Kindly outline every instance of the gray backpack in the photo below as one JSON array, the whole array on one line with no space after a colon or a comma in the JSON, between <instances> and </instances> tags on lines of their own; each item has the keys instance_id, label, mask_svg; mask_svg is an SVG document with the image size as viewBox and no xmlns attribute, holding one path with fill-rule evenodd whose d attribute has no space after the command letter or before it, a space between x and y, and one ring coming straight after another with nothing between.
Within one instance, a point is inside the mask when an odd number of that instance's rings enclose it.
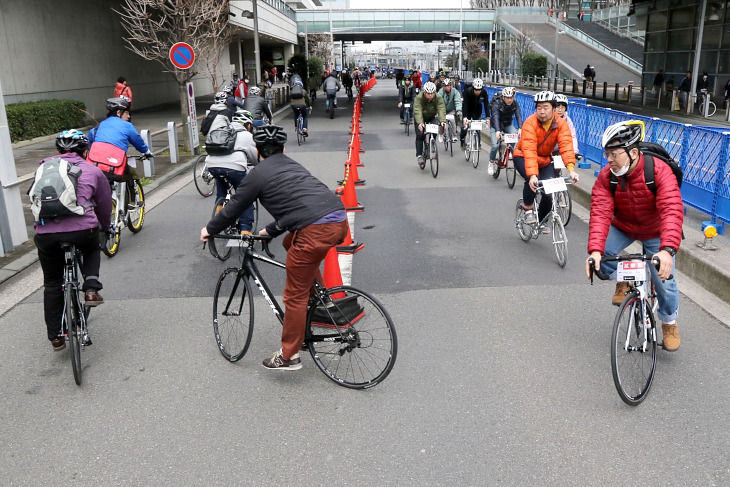
<instances>
[{"instance_id":1,"label":"gray backpack","mask_svg":"<svg viewBox=\"0 0 730 487\"><path fill-rule=\"evenodd\" d=\"M233 154L237 135L237 131L231 125L209 131L205 141L205 149L208 154L215 155L224 155Z\"/></svg>"},{"instance_id":2,"label":"gray backpack","mask_svg":"<svg viewBox=\"0 0 730 487\"><path fill-rule=\"evenodd\" d=\"M84 207L79 205L77 199L77 193L78 179L82 171L78 165L72 164L62 158L55 158L46 161L36 170L34 182L28 192L31 202L31 208L35 221L43 225L48 221L56 221L65 216L75 215L82 216L85 212Z\"/></svg>"}]
</instances>

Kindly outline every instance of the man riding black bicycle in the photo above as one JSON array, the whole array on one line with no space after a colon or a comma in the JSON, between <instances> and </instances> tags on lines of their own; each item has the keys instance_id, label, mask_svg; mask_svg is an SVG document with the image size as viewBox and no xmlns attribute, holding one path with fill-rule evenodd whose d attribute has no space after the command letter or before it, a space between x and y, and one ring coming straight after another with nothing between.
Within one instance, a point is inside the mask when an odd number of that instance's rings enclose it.
<instances>
[{"instance_id":1,"label":"man riding black bicycle","mask_svg":"<svg viewBox=\"0 0 730 487\"><path fill-rule=\"evenodd\" d=\"M404 113L405 115L405 104L410 104L409 113L410 120L413 118L413 101L415 94L415 87L412 83L411 76L405 76L403 83L399 88L399 101L398 106L400 109L400 123L405 125Z\"/></svg>"},{"instance_id":2,"label":"man riding black bicycle","mask_svg":"<svg viewBox=\"0 0 730 487\"><path fill-rule=\"evenodd\" d=\"M258 198L261 205L276 219L260 231L258 235L275 237L285 232L289 232L282 242L287 251L286 266L286 283L283 296L285 307L281 346L271 359L263 360L263 367L272 370L297 370L301 368L299 351L304 343L307 306L313 281L323 282L319 267L330 248L344 241L348 230L347 216L341 201L333 191L312 175L302 166L284 154L284 145L288 137L281 127L269 125L255 129L254 137L261 161L253 171L245 178L228 205L201 230L201 240L206 241L210 235L221 232L235 221L240 213Z\"/></svg>"},{"instance_id":3,"label":"man riding black bicycle","mask_svg":"<svg viewBox=\"0 0 730 487\"><path fill-rule=\"evenodd\" d=\"M423 155L423 145L425 137L425 129L426 124L441 124L442 129L446 129L446 111L443 98L437 94L436 85L430 81L424 84L422 92L417 95L414 102L413 113L416 131L416 135L415 139L417 160L419 167L424 168L425 162Z\"/></svg>"},{"instance_id":4,"label":"man riding black bicycle","mask_svg":"<svg viewBox=\"0 0 730 487\"><path fill-rule=\"evenodd\" d=\"M461 148L465 149L465 138L467 131L467 121L481 119L483 111L486 111L486 118L489 119L490 115L489 106L486 91L483 87L483 81L479 78L475 78L472 82L471 86L467 86L464 91L462 101L463 121L460 133Z\"/></svg>"},{"instance_id":5,"label":"man riding black bicycle","mask_svg":"<svg viewBox=\"0 0 730 487\"><path fill-rule=\"evenodd\" d=\"M349 97L353 96L352 90L353 84L353 78L349 73L347 69L343 69L341 77L341 84L345 87L347 96Z\"/></svg>"},{"instance_id":6,"label":"man riding black bicycle","mask_svg":"<svg viewBox=\"0 0 730 487\"><path fill-rule=\"evenodd\" d=\"M256 127L264 125L267 123L264 119L265 116L269 121L273 120L273 115L269 106L265 98L261 96L261 89L255 86L254 86L249 89L248 95L243 105L243 109L250 112L254 118L253 125Z\"/></svg>"}]
</instances>

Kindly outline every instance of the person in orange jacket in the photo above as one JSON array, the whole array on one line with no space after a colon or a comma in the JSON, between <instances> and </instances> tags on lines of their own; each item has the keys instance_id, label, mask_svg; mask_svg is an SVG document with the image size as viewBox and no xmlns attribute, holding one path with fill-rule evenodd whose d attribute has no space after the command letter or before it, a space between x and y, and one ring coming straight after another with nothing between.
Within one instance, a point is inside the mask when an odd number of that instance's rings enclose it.
<instances>
[{"instance_id":1,"label":"person in orange jacket","mask_svg":"<svg viewBox=\"0 0 730 487\"><path fill-rule=\"evenodd\" d=\"M555 108L556 104L555 95L552 91L542 91L533 96L536 106L535 113L527 118L523 124L521 137L515 149L513 158L516 170L525 180L523 191L523 208L526 212L525 223L534 223L541 220L552 210L552 199L550 195L546 194L542 197L536 218L534 210L534 203L538 180L550 179L556 176L552 158L553 150L557 144L560 155L574 182L578 181L579 177L575 170L575 158L572 134L566 121L560 117L556 115Z\"/></svg>"},{"instance_id":2,"label":"person in orange jacket","mask_svg":"<svg viewBox=\"0 0 730 487\"><path fill-rule=\"evenodd\" d=\"M133 97L131 88L127 84L126 79L122 76L120 76L117 81L114 92L114 98L117 98L121 96L128 98L130 103L130 108L133 104Z\"/></svg>"}]
</instances>

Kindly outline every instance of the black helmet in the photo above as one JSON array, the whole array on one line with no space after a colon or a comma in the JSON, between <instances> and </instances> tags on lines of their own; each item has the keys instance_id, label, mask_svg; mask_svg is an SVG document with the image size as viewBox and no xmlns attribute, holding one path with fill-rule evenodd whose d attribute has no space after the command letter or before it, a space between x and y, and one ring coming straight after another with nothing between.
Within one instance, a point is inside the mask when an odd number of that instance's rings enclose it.
<instances>
[{"instance_id":1,"label":"black helmet","mask_svg":"<svg viewBox=\"0 0 730 487\"><path fill-rule=\"evenodd\" d=\"M281 152L287 140L287 134L281 126L275 125L265 125L256 127L253 133L253 138L260 155L265 158L271 155Z\"/></svg>"},{"instance_id":2,"label":"black helmet","mask_svg":"<svg viewBox=\"0 0 730 487\"><path fill-rule=\"evenodd\" d=\"M56 146L59 151L82 153L88 146L88 137L79 130L71 129L69 130L65 130L61 133L57 135L56 142Z\"/></svg>"},{"instance_id":3,"label":"black helmet","mask_svg":"<svg viewBox=\"0 0 730 487\"><path fill-rule=\"evenodd\" d=\"M121 95L120 97L111 98L107 99L106 106L108 110L112 112L116 112L117 110L121 110L126 111L130 109L131 105L130 99Z\"/></svg>"}]
</instances>

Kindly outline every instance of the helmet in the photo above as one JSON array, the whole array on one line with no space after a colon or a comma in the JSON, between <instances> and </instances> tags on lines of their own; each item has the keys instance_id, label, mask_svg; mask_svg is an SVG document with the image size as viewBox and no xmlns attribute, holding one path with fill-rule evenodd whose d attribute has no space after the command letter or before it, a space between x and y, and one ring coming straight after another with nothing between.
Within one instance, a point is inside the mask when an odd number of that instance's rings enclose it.
<instances>
[{"instance_id":1,"label":"helmet","mask_svg":"<svg viewBox=\"0 0 730 487\"><path fill-rule=\"evenodd\" d=\"M447 78L443 81L443 85L444 87L448 86L451 86L452 82L451 79Z\"/></svg>"},{"instance_id":2,"label":"helmet","mask_svg":"<svg viewBox=\"0 0 730 487\"><path fill-rule=\"evenodd\" d=\"M555 103L555 96L554 92L550 91L542 91L534 95L534 101L537 105L537 103L546 102L550 102L554 107Z\"/></svg>"},{"instance_id":3,"label":"helmet","mask_svg":"<svg viewBox=\"0 0 730 487\"><path fill-rule=\"evenodd\" d=\"M502 96L505 97L514 97L515 95L515 91L516 91L514 87L506 87L502 89Z\"/></svg>"},{"instance_id":4,"label":"helmet","mask_svg":"<svg viewBox=\"0 0 730 487\"><path fill-rule=\"evenodd\" d=\"M120 97L112 98L107 99L106 106L108 110L112 112L116 112L117 110L121 110L126 111L130 109L131 105L129 98L121 96Z\"/></svg>"},{"instance_id":5,"label":"helmet","mask_svg":"<svg viewBox=\"0 0 730 487\"><path fill-rule=\"evenodd\" d=\"M296 80L295 82L294 80L293 86L298 86L303 87L303 82L300 80Z\"/></svg>"},{"instance_id":6,"label":"helmet","mask_svg":"<svg viewBox=\"0 0 730 487\"><path fill-rule=\"evenodd\" d=\"M224 103L227 101L228 95L225 91L219 91L221 92L217 92L214 96L214 102L217 103Z\"/></svg>"},{"instance_id":7,"label":"helmet","mask_svg":"<svg viewBox=\"0 0 730 487\"><path fill-rule=\"evenodd\" d=\"M254 96L260 95L260 88L253 86L254 87L250 87L248 91L248 94Z\"/></svg>"},{"instance_id":8,"label":"helmet","mask_svg":"<svg viewBox=\"0 0 730 487\"><path fill-rule=\"evenodd\" d=\"M423 91L426 93L431 94L436 93L436 86L433 82L429 81L423 85Z\"/></svg>"},{"instance_id":9,"label":"helmet","mask_svg":"<svg viewBox=\"0 0 730 487\"><path fill-rule=\"evenodd\" d=\"M625 148L637 143L643 140L645 132L645 123L639 120L627 120L611 125L605 131L602 138L601 144L604 149Z\"/></svg>"},{"instance_id":10,"label":"helmet","mask_svg":"<svg viewBox=\"0 0 730 487\"><path fill-rule=\"evenodd\" d=\"M233 87L230 85L226 85L223 89L224 92L228 94L233 92Z\"/></svg>"},{"instance_id":11,"label":"helmet","mask_svg":"<svg viewBox=\"0 0 730 487\"><path fill-rule=\"evenodd\" d=\"M473 89L478 90L482 89L483 87L483 80L479 78L475 78L472 83Z\"/></svg>"},{"instance_id":12,"label":"helmet","mask_svg":"<svg viewBox=\"0 0 730 487\"><path fill-rule=\"evenodd\" d=\"M65 130L61 133L57 135L56 144L57 149L67 152L71 151L76 152L83 152L88 146L88 138L81 131L73 129Z\"/></svg>"},{"instance_id":13,"label":"helmet","mask_svg":"<svg viewBox=\"0 0 730 487\"><path fill-rule=\"evenodd\" d=\"M568 99L566 95L562 94L555 94L555 99L556 105L561 104L565 105L567 108L568 104Z\"/></svg>"},{"instance_id":14,"label":"helmet","mask_svg":"<svg viewBox=\"0 0 730 487\"><path fill-rule=\"evenodd\" d=\"M444 70L440 70L442 71L439 71L438 76L441 77L446 77L446 74Z\"/></svg>"},{"instance_id":15,"label":"helmet","mask_svg":"<svg viewBox=\"0 0 730 487\"><path fill-rule=\"evenodd\" d=\"M256 145L259 150L268 145L275 145L281 147L283 147L287 140L287 136L284 130L281 126L273 125L264 125L256 128L253 134L253 138Z\"/></svg>"},{"instance_id":16,"label":"helmet","mask_svg":"<svg viewBox=\"0 0 730 487\"><path fill-rule=\"evenodd\" d=\"M449 73L449 78L454 78L456 77L456 73L452 71L452 72Z\"/></svg>"},{"instance_id":17,"label":"helmet","mask_svg":"<svg viewBox=\"0 0 730 487\"><path fill-rule=\"evenodd\" d=\"M250 111L239 109L232 117L232 122L237 123L244 125L249 124L253 122L253 117Z\"/></svg>"},{"instance_id":18,"label":"helmet","mask_svg":"<svg viewBox=\"0 0 730 487\"><path fill-rule=\"evenodd\" d=\"M410 81L412 80L412 79L410 75L406 75L404 78L404 82L405 80Z\"/></svg>"}]
</instances>

